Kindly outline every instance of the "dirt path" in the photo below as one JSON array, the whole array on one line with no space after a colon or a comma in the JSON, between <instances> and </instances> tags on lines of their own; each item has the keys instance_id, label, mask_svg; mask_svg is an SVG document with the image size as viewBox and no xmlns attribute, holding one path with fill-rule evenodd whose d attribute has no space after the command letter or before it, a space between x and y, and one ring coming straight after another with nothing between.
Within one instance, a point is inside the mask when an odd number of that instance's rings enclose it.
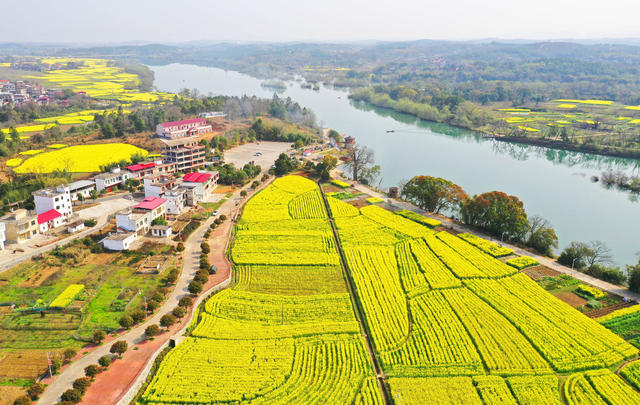
<instances>
[{"instance_id":1,"label":"dirt path","mask_svg":"<svg viewBox=\"0 0 640 405\"><path fill-rule=\"evenodd\" d=\"M396 208L409 210L434 219L441 221L444 226L459 232L470 233L511 249L519 255L529 256L535 259L542 265L561 273L569 275L579 280L592 285L600 289L640 303L640 294L633 292L622 286L612 284L598 279L570 268L559 263L553 259L539 255L508 243L504 243L490 236L471 229L450 219L430 214L411 204L389 198L385 195L361 184L336 176L337 172L333 172L331 176L354 184L355 189L370 196L382 198L392 206Z\"/></svg>"},{"instance_id":2,"label":"dirt path","mask_svg":"<svg viewBox=\"0 0 640 405\"><path fill-rule=\"evenodd\" d=\"M320 189L328 220L331 227L335 243L339 254L342 271L352 300L354 305L355 313L357 319L360 325L362 332L362 336L365 341L367 350L372 367L376 375L376 379L382 397L386 404L390 404L391 395L388 391L384 380L385 376L378 358L376 356L372 340L370 336L370 332L364 320L364 312L356 295L354 283L348 270L345 256L343 251L333 217L325 194Z\"/></svg>"}]
</instances>

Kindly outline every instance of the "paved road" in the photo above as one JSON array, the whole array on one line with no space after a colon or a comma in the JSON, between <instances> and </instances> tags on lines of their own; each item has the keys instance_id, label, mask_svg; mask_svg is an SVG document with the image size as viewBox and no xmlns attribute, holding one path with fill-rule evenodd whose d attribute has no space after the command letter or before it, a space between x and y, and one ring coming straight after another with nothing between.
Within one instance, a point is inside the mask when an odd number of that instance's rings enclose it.
<instances>
[{"instance_id":1,"label":"paved road","mask_svg":"<svg viewBox=\"0 0 640 405\"><path fill-rule=\"evenodd\" d=\"M89 219L94 218L98 220L96 226L81 231L68 237L38 248L33 248L26 247L24 252L11 254L10 250L19 245L7 245L7 250L0 253L0 273L9 269L18 264L28 260L37 255L45 253L54 249L55 247L65 245L76 239L83 238L101 230L107 225L108 217L123 209L133 205L133 201L128 199L121 195L110 198L101 199L101 205L78 211L79 216L83 219Z\"/></svg>"},{"instance_id":2,"label":"paved road","mask_svg":"<svg viewBox=\"0 0 640 405\"><path fill-rule=\"evenodd\" d=\"M452 220L432 215L409 203L388 198L386 195L381 193L361 184L353 182L352 180L341 178L353 185L355 189L368 195L382 198L389 202L392 206L412 211L440 221L447 227L459 232L464 232L473 234L483 238L505 246L515 251L517 254L529 256L534 258L543 265L557 271L570 276L608 292L615 294L633 301L640 302L640 294L630 291L624 287L603 281L563 265L552 259L542 256L507 243L503 243L492 237L478 232L456 222ZM335 172L331 174L336 178L340 178Z\"/></svg>"}]
</instances>

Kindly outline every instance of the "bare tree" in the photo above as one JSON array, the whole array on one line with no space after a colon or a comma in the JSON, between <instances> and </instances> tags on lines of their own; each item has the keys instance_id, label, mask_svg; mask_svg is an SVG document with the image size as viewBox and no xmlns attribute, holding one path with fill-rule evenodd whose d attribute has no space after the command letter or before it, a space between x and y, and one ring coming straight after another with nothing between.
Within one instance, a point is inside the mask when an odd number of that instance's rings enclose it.
<instances>
[{"instance_id":1,"label":"bare tree","mask_svg":"<svg viewBox=\"0 0 640 405\"><path fill-rule=\"evenodd\" d=\"M597 240L589 242L589 252L586 258L586 260L588 267L592 267L595 263L604 264L611 264L613 261L613 257L611 251L602 241Z\"/></svg>"},{"instance_id":2,"label":"bare tree","mask_svg":"<svg viewBox=\"0 0 640 405\"><path fill-rule=\"evenodd\" d=\"M371 149L363 145L355 145L351 150L349 155L350 159L344 166L351 171L352 177L357 182L362 171L374 163L374 151Z\"/></svg>"}]
</instances>

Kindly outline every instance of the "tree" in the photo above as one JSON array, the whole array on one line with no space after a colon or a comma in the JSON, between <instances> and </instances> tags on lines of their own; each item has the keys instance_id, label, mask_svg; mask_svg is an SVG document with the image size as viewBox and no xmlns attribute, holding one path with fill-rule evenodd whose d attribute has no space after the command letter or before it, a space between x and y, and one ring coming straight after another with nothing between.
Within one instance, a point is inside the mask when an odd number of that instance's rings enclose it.
<instances>
[{"instance_id":1,"label":"tree","mask_svg":"<svg viewBox=\"0 0 640 405\"><path fill-rule=\"evenodd\" d=\"M240 195L242 197L246 197L248 193L247 192L246 190L241 190Z\"/></svg>"},{"instance_id":2,"label":"tree","mask_svg":"<svg viewBox=\"0 0 640 405\"><path fill-rule=\"evenodd\" d=\"M86 377L82 377L77 379L73 382L72 387L77 390L84 394L85 393L87 388L90 386L91 382L90 378Z\"/></svg>"},{"instance_id":3,"label":"tree","mask_svg":"<svg viewBox=\"0 0 640 405\"><path fill-rule=\"evenodd\" d=\"M30 405L32 404L32 400L27 396L21 396L14 400L13 405Z\"/></svg>"},{"instance_id":4,"label":"tree","mask_svg":"<svg viewBox=\"0 0 640 405\"><path fill-rule=\"evenodd\" d=\"M181 252L185 250L185 247L183 243L181 242L179 242L176 246L176 250L177 252Z\"/></svg>"},{"instance_id":5,"label":"tree","mask_svg":"<svg viewBox=\"0 0 640 405\"><path fill-rule=\"evenodd\" d=\"M553 249L558 247L558 237L548 221L540 216L534 216L529 219L529 229L526 244L542 254L550 257L553 253Z\"/></svg>"},{"instance_id":6,"label":"tree","mask_svg":"<svg viewBox=\"0 0 640 405\"><path fill-rule=\"evenodd\" d=\"M136 324L142 321L146 318L146 313L144 309L137 309L130 312L131 319L132 318Z\"/></svg>"},{"instance_id":7,"label":"tree","mask_svg":"<svg viewBox=\"0 0 640 405\"><path fill-rule=\"evenodd\" d=\"M635 265L627 265L627 269L628 279L629 290L640 294L640 261Z\"/></svg>"},{"instance_id":8,"label":"tree","mask_svg":"<svg viewBox=\"0 0 640 405\"><path fill-rule=\"evenodd\" d=\"M44 391L44 385L40 383L34 383L34 384L30 386L27 390L27 395L33 400L37 400L39 397Z\"/></svg>"},{"instance_id":9,"label":"tree","mask_svg":"<svg viewBox=\"0 0 640 405\"><path fill-rule=\"evenodd\" d=\"M585 258L587 266L590 268L595 264L608 264L612 263L612 257L611 250L601 241L596 240L589 242L589 249L587 254Z\"/></svg>"},{"instance_id":10,"label":"tree","mask_svg":"<svg viewBox=\"0 0 640 405\"><path fill-rule=\"evenodd\" d=\"M115 342L111 347L110 350L111 353L116 354L120 357L122 357L122 354L127 351L128 347L128 343L123 340Z\"/></svg>"},{"instance_id":11,"label":"tree","mask_svg":"<svg viewBox=\"0 0 640 405\"><path fill-rule=\"evenodd\" d=\"M210 245L208 243L204 242L202 242L200 246L203 253L209 253L210 251Z\"/></svg>"},{"instance_id":12,"label":"tree","mask_svg":"<svg viewBox=\"0 0 640 405\"><path fill-rule=\"evenodd\" d=\"M90 197L94 200L96 200L98 198L98 194L96 190L91 190L90 193Z\"/></svg>"},{"instance_id":13,"label":"tree","mask_svg":"<svg viewBox=\"0 0 640 405\"><path fill-rule=\"evenodd\" d=\"M188 290L191 294L195 295L199 294L202 290L203 287L201 283L197 281L193 280L188 286Z\"/></svg>"},{"instance_id":14,"label":"tree","mask_svg":"<svg viewBox=\"0 0 640 405\"><path fill-rule=\"evenodd\" d=\"M127 328L131 327L134 323L134 319L129 315L127 314L125 314L120 318L119 323L123 328Z\"/></svg>"},{"instance_id":15,"label":"tree","mask_svg":"<svg viewBox=\"0 0 640 405\"><path fill-rule=\"evenodd\" d=\"M177 320L175 316L171 314L166 314L161 317L160 321L160 325L163 327L168 328L174 324L175 324Z\"/></svg>"},{"instance_id":16,"label":"tree","mask_svg":"<svg viewBox=\"0 0 640 405\"><path fill-rule=\"evenodd\" d=\"M92 338L93 343L97 345L98 343L99 345L106 336L106 333L102 330L97 330L95 331L94 332Z\"/></svg>"},{"instance_id":17,"label":"tree","mask_svg":"<svg viewBox=\"0 0 640 405\"><path fill-rule=\"evenodd\" d=\"M57 374L60 369L62 365L62 363L60 359L56 358L51 361L51 370L54 375Z\"/></svg>"},{"instance_id":18,"label":"tree","mask_svg":"<svg viewBox=\"0 0 640 405\"><path fill-rule=\"evenodd\" d=\"M92 379L99 373L100 369L98 365L94 364L88 366L84 368L85 374L86 376Z\"/></svg>"},{"instance_id":19,"label":"tree","mask_svg":"<svg viewBox=\"0 0 640 405\"><path fill-rule=\"evenodd\" d=\"M184 307L191 307L193 304L193 300L189 297L183 297L179 300L178 304L179 306Z\"/></svg>"},{"instance_id":20,"label":"tree","mask_svg":"<svg viewBox=\"0 0 640 405\"><path fill-rule=\"evenodd\" d=\"M161 333L160 327L156 324L155 324L148 326L145 330L145 335L148 337L152 337L156 336Z\"/></svg>"},{"instance_id":21,"label":"tree","mask_svg":"<svg viewBox=\"0 0 640 405\"><path fill-rule=\"evenodd\" d=\"M108 355L104 355L99 358L98 363L101 366L106 368L107 367L112 363L112 357Z\"/></svg>"},{"instance_id":22,"label":"tree","mask_svg":"<svg viewBox=\"0 0 640 405\"><path fill-rule=\"evenodd\" d=\"M586 259L587 257L592 255L589 246L585 243L576 241L572 241L568 247L563 250L558 258L558 262L566 266L569 266L573 268L580 269L584 268L587 264Z\"/></svg>"},{"instance_id":23,"label":"tree","mask_svg":"<svg viewBox=\"0 0 640 405\"><path fill-rule=\"evenodd\" d=\"M478 227L483 229L502 239L505 237L510 240L521 241L525 236L529 228L529 225L523 203L517 197L508 195L502 192L497 191L493 191L462 200L460 211L463 222L466 224Z\"/></svg>"},{"instance_id":24,"label":"tree","mask_svg":"<svg viewBox=\"0 0 640 405\"><path fill-rule=\"evenodd\" d=\"M459 205L461 201L469 197L460 186L448 180L442 178L429 176L416 176L401 186L401 195L410 202L429 212L439 213L443 210L451 210Z\"/></svg>"},{"instance_id":25,"label":"tree","mask_svg":"<svg viewBox=\"0 0 640 405\"><path fill-rule=\"evenodd\" d=\"M81 401L82 399L82 394L79 390L75 389L72 388L65 391L61 396L61 400L64 401L68 401L72 403L77 403Z\"/></svg>"},{"instance_id":26,"label":"tree","mask_svg":"<svg viewBox=\"0 0 640 405\"><path fill-rule=\"evenodd\" d=\"M290 157L286 153L281 153L275 162L275 175L281 176L290 172L295 168L294 164Z\"/></svg>"},{"instance_id":27,"label":"tree","mask_svg":"<svg viewBox=\"0 0 640 405\"><path fill-rule=\"evenodd\" d=\"M177 280L179 273L180 272L176 269L172 269L167 275L167 282L169 283L173 283Z\"/></svg>"},{"instance_id":28,"label":"tree","mask_svg":"<svg viewBox=\"0 0 640 405\"><path fill-rule=\"evenodd\" d=\"M345 167L346 169L351 171L352 178L356 181L359 181L360 179L361 172L368 167L370 167L375 162L374 155L374 151L366 146L360 145L355 145L350 151L349 155L348 155L350 159L346 162Z\"/></svg>"},{"instance_id":29,"label":"tree","mask_svg":"<svg viewBox=\"0 0 640 405\"><path fill-rule=\"evenodd\" d=\"M168 223L166 219L162 217L157 217L152 221L151 225L156 226L156 225L160 225L164 226L168 225Z\"/></svg>"},{"instance_id":30,"label":"tree","mask_svg":"<svg viewBox=\"0 0 640 405\"><path fill-rule=\"evenodd\" d=\"M64 350L63 354L65 361L69 361L74 357L76 356L77 352L75 349L71 348L68 348Z\"/></svg>"},{"instance_id":31,"label":"tree","mask_svg":"<svg viewBox=\"0 0 640 405\"><path fill-rule=\"evenodd\" d=\"M178 306L172 310L172 313L175 317L180 319L186 315L186 310L184 307Z\"/></svg>"}]
</instances>

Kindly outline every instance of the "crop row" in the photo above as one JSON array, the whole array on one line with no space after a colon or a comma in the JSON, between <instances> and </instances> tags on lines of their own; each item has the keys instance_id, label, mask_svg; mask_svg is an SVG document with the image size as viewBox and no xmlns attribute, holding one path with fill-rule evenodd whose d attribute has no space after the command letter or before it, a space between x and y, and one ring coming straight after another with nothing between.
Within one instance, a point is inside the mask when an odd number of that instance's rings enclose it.
<instances>
[{"instance_id":1,"label":"crop row","mask_svg":"<svg viewBox=\"0 0 640 405\"><path fill-rule=\"evenodd\" d=\"M70 305L73 301L84 289L84 285L80 284L71 284L66 287L64 291L57 296L49 305L49 307L58 308L65 308Z\"/></svg>"},{"instance_id":2,"label":"crop row","mask_svg":"<svg viewBox=\"0 0 640 405\"><path fill-rule=\"evenodd\" d=\"M513 250L499 245L469 233L462 233L457 235L460 238L477 247L486 253L494 257L500 257L507 256L513 254Z\"/></svg>"},{"instance_id":3,"label":"crop row","mask_svg":"<svg viewBox=\"0 0 640 405\"><path fill-rule=\"evenodd\" d=\"M608 369L599 369L571 375L566 381L564 385L564 391L566 400L569 405L588 404L611 404L616 405L635 404L640 403L640 394L635 391L618 376L614 374Z\"/></svg>"}]
</instances>

